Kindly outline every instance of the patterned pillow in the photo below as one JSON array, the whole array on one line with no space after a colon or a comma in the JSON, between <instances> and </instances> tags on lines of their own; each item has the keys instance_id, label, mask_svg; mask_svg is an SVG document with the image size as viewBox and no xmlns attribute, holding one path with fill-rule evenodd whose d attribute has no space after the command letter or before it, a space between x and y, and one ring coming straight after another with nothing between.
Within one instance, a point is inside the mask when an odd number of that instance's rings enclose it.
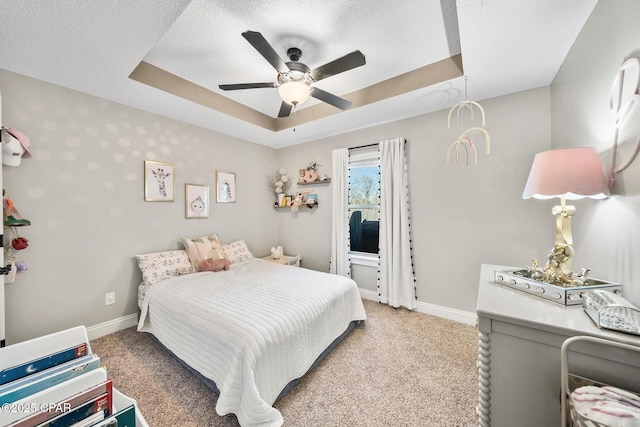
<instances>
[{"instance_id":1,"label":"patterned pillow","mask_svg":"<svg viewBox=\"0 0 640 427\"><path fill-rule=\"evenodd\" d=\"M227 258L231 264L240 262L255 258L252 253L251 253L243 239L237 241L227 244L222 244L223 249L227 256Z\"/></svg>"},{"instance_id":2,"label":"patterned pillow","mask_svg":"<svg viewBox=\"0 0 640 427\"><path fill-rule=\"evenodd\" d=\"M150 285L170 277L185 274L193 273L194 270L187 255L186 251L182 250L173 250L146 254L136 255L138 266L142 274L143 280L145 284Z\"/></svg>"},{"instance_id":3,"label":"patterned pillow","mask_svg":"<svg viewBox=\"0 0 640 427\"><path fill-rule=\"evenodd\" d=\"M196 271L202 261L208 259L228 259L222 246L220 243L216 234L211 234L213 235L192 239L183 237L181 240L186 250L187 254L192 266Z\"/></svg>"}]
</instances>

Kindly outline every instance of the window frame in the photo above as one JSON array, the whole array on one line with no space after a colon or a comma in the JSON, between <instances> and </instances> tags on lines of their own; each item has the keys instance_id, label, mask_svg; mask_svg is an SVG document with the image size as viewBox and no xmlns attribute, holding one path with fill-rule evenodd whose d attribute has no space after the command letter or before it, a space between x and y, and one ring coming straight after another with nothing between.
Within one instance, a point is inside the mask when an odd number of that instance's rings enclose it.
<instances>
[{"instance_id":1,"label":"window frame","mask_svg":"<svg viewBox=\"0 0 640 427\"><path fill-rule=\"evenodd\" d=\"M349 154L349 159L347 167L348 176L351 177L351 169L353 168L377 166L380 175L380 155L378 145L359 149L353 149ZM351 264L375 267L379 267L379 253L374 253L357 251L349 249L349 256ZM380 203L375 204L357 205L352 205L347 202L347 214L354 209L377 209L379 217L380 211ZM351 189L348 181L348 190L350 193ZM349 231L349 238L351 238L351 231ZM380 199L380 195L378 195L378 200Z\"/></svg>"}]
</instances>

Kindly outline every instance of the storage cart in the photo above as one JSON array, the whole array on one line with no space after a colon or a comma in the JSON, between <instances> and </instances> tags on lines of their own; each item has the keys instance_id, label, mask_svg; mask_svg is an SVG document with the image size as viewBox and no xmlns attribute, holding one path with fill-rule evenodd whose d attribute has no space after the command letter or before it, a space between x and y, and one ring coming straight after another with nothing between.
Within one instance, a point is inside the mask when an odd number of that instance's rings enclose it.
<instances>
[{"instance_id":1,"label":"storage cart","mask_svg":"<svg viewBox=\"0 0 640 427\"><path fill-rule=\"evenodd\" d=\"M640 347L633 345L618 342L604 339L586 336L575 336L564 341L561 348L561 426L578 427L608 427L607 425L588 419L578 413L572 403L570 395L577 385L593 385L602 386L608 384L572 375L569 372L569 366L568 353L571 346L577 342L589 342L604 346L608 346L640 353ZM637 391L629 391L634 393Z\"/></svg>"}]
</instances>

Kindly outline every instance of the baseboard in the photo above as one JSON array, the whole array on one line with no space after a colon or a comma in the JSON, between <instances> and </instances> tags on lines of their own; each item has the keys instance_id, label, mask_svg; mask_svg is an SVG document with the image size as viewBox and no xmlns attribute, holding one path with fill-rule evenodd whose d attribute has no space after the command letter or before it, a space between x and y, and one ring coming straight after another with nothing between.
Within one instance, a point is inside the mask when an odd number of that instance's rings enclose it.
<instances>
[{"instance_id":1,"label":"baseboard","mask_svg":"<svg viewBox=\"0 0 640 427\"><path fill-rule=\"evenodd\" d=\"M87 328L87 333L90 340L96 339L103 336L128 328L137 325L138 321L138 314L134 313L129 315L88 327Z\"/></svg>"},{"instance_id":2,"label":"baseboard","mask_svg":"<svg viewBox=\"0 0 640 427\"><path fill-rule=\"evenodd\" d=\"M476 314L446 307L418 301L416 305L415 311L463 323L475 326L477 323L477 318ZM368 300L378 301L378 294L373 291L363 289L359 289L361 297Z\"/></svg>"},{"instance_id":3,"label":"baseboard","mask_svg":"<svg viewBox=\"0 0 640 427\"><path fill-rule=\"evenodd\" d=\"M378 295L376 292L360 288L359 289L358 287L361 298L374 301L378 301Z\"/></svg>"},{"instance_id":4,"label":"baseboard","mask_svg":"<svg viewBox=\"0 0 640 427\"><path fill-rule=\"evenodd\" d=\"M418 301L417 304L416 311L427 314L471 325L476 327L477 321L477 315L473 313L446 307Z\"/></svg>"}]
</instances>

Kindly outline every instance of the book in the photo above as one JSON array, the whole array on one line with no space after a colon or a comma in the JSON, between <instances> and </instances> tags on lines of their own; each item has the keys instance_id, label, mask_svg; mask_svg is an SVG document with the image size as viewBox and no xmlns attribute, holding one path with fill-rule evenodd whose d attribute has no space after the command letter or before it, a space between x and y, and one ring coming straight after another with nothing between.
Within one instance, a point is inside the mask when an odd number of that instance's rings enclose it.
<instances>
[{"instance_id":1,"label":"book","mask_svg":"<svg viewBox=\"0 0 640 427\"><path fill-rule=\"evenodd\" d=\"M105 419L105 417L103 412L98 412L88 417L83 420L73 424L69 427L88 427L92 426ZM116 427L117 423L113 426Z\"/></svg>"},{"instance_id":2,"label":"book","mask_svg":"<svg viewBox=\"0 0 640 427\"><path fill-rule=\"evenodd\" d=\"M50 368L80 357L88 355L88 343L80 343L72 347L43 356L15 366L4 369L0 372L0 384L5 384Z\"/></svg>"},{"instance_id":3,"label":"book","mask_svg":"<svg viewBox=\"0 0 640 427\"><path fill-rule=\"evenodd\" d=\"M0 404L14 402L30 395L66 381L100 367L100 358L96 355L91 354L65 363L55 367L10 383L12 386L5 389L0 389Z\"/></svg>"},{"instance_id":4,"label":"book","mask_svg":"<svg viewBox=\"0 0 640 427\"><path fill-rule=\"evenodd\" d=\"M24 364L24 361L35 361L73 348L80 347L79 352L75 357L79 357L85 354L92 354L85 326L78 326L73 328L14 344L6 347L0 348L0 372L10 371L13 368ZM30 366L27 363L25 370ZM32 375L35 372L27 372ZM1 384L6 381L0 381Z\"/></svg>"},{"instance_id":5,"label":"book","mask_svg":"<svg viewBox=\"0 0 640 427\"><path fill-rule=\"evenodd\" d=\"M69 397L58 401L54 401L34 407L39 409L39 411L10 425L12 427L67 427L84 419L98 412L103 412L105 417L111 414L113 390L111 378L107 380L84 390Z\"/></svg>"},{"instance_id":6,"label":"book","mask_svg":"<svg viewBox=\"0 0 640 427\"><path fill-rule=\"evenodd\" d=\"M15 402L3 404L3 412L0 412L0 426L16 425L30 418L34 419L36 423L40 423L69 410L84 402L92 396L85 393L106 383L108 379L106 369L98 368L23 398ZM97 391L93 394L100 394L107 390ZM45 413L44 417L41 413Z\"/></svg>"},{"instance_id":7,"label":"book","mask_svg":"<svg viewBox=\"0 0 640 427\"><path fill-rule=\"evenodd\" d=\"M131 405L103 420L92 426L93 427L136 427L136 414L134 405Z\"/></svg>"},{"instance_id":8,"label":"book","mask_svg":"<svg viewBox=\"0 0 640 427\"><path fill-rule=\"evenodd\" d=\"M85 326L80 326L0 348L0 372L2 376L0 383L0 427L94 427L137 427L149 427L144 418L135 407L135 400L124 395L114 388L108 377L106 369L100 366L100 358L92 353Z\"/></svg>"},{"instance_id":9,"label":"book","mask_svg":"<svg viewBox=\"0 0 640 427\"><path fill-rule=\"evenodd\" d=\"M61 414L54 418L44 423L37 425L37 427L68 427L96 414L102 414L102 418L110 416L111 393L103 393L103 394L93 398L88 401L65 413Z\"/></svg>"}]
</instances>

